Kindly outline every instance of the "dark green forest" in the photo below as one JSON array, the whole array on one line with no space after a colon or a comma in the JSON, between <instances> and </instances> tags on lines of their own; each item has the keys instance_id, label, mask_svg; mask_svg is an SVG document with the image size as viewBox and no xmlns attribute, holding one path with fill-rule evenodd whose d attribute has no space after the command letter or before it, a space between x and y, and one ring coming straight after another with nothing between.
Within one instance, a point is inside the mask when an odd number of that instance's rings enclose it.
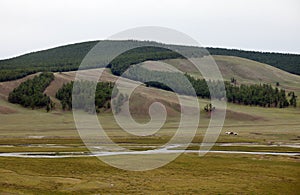
<instances>
[{"instance_id":1,"label":"dark green forest","mask_svg":"<svg viewBox=\"0 0 300 195\"><path fill-rule=\"evenodd\" d=\"M50 99L47 95L43 93L46 88L48 87L52 80L54 80L54 76L53 73L41 73L40 75L36 76L32 79L30 79L22 83L9 94L8 100L9 102L19 104L25 107L29 107L33 109L36 108L46 107L47 111L48 111L54 107L54 106Z\"/></svg>"},{"instance_id":2,"label":"dark green forest","mask_svg":"<svg viewBox=\"0 0 300 195\"><path fill-rule=\"evenodd\" d=\"M99 42L97 41L91 41L63 46L41 51L30 53L9 59L4 60L0 60L0 82L3 81L14 80L36 72L56 72L77 70L81 62L89 51ZM111 65L113 73L118 75L125 71L124 69L133 64L141 62L149 59L154 60L166 59L182 57L175 52L179 50L184 52L184 56L193 57L200 57L208 54L203 48L188 46L168 45L160 43L143 41L136 41L130 40L128 41L101 41L110 47L108 50L120 46L129 48L130 46L139 47L141 49L134 49L124 53L116 58L111 62L100 62L96 64L91 64L91 66L86 68L105 67ZM248 51L214 48L206 48L213 55L221 55L236 56L254 60L271 65L289 72L300 75L300 55L275 53L261 52ZM172 49L174 52L160 47Z\"/></svg>"},{"instance_id":3,"label":"dark green forest","mask_svg":"<svg viewBox=\"0 0 300 195\"><path fill-rule=\"evenodd\" d=\"M211 98L211 95L213 95L213 98L220 99L226 98L224 97L226 96L225 93L226 88L224 85L221 81L213 81L209 80L207 81L204 79L196 79L186 73L185 72L185 76L189 81L192 85L195 91L197 96L203 98ZM226 81L225 84L226 86ZM210 90L209 88L210 86Z\"/></svg>"},{"instance_id":4,"label":"dark green forest","mask_svg":"<svg viewBox=\"0 0 300 195\"><path fill-rule=\"evenodd\" d=\"M276 87L274 88L268 84L257 84L247 85L243 84L239 85L236 85L236 80L233 78L231 82L225 82L226 96L228 102L246 105L250 105L265 107L275 107L282 108L290 106L296 107L297 103L297 97L294 92L288 92L288 97L284 89L280 89ZM196 79L186 74L184 75L189 79L193 86L196 92L197 96L204 98L210 98L210 94L209 90L208 85L212 87L212 90L216 98L220 99L220 98L224 97L224 94L220 93L222 88L221 82L215 81L207 81L203 79Z\"/></svg>"},{"instance_id":5,"label":"dark green forest","mask_svg":"<svg viewBox=\"0 0 300 195\"><path fill-rule=\"evenodd\" d=\"M35 52L27 54L17 57L5 60L0 60L0 81L5 81L18 79L30 74L38 72L42 72L46 71L53 72L68 71L77 70L82 60L86 54L97 42L88 42L69 45L58 47L51 49Z\"/></svg>"},{"instance_id":6,"label":"dark green forest","mask_svg":"<svg viewBox=\"0 0 300 195\"><path fill-rule=\"evenodd\" d=\"M92 89L94 88L95 84L89 81L76 81L76 85L72 82L65 84L58 90L56 94L56 98L60 100L63 110L72 110L72 92L76 99L73 101L73 105L75 109L82 109L87 112L93 113L96 112L100 112L100 109L110 109L111 106L110 103L111 98L115 97L118 92L117 90L113 90L114 84L107 82L101 82L97 83L94 97ZM96 110L93 109L95 104Z\"/></svg>"},{"instance_id":7,"label":"dark green forest","mask_svg":"<svg viewBox=\"0 0 300 195\"><path fill-rule=\"evenodd\" d=\"M136 48L125 52L123 53L113 60L111 62L109 65L111 68L112 73L119 76L123 74L130 66L136 64L149 60L154 60L152 61L168 59L182 58L184 57L176 52L175 52L168 49L155 47L139 47L141 48Z\"/></svg>"},{"instance_id":8,"label":"dark green forest","mask_svg":"<svg viewBox=\"0 0 300 195\"><path fill-rule=\"evenodd\" d=\"M273 88L270 84L265 84L245 85L243 84L239 86L232 85L234 84L227 83L226 86L226 93L228 102L236 103L241 104L248 105L252 105L264 107L277 107L282 108L290 106L292 106L296 107L296 97L292 91L293 96L291 96L289 101L284 89L278 89L277 87Z\"/></svg>"}]
</instances>

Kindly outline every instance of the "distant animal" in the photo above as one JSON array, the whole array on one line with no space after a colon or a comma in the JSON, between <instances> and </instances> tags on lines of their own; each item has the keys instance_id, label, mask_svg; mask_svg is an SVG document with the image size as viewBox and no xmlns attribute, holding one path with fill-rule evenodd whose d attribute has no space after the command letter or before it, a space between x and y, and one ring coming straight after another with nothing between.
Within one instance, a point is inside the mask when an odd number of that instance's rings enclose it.
<instances>
[{"instance_id":1,"label":"distant animal","mask_svg":"<svg viewBox=\"0 0 300 195\"><path fill-rule=\"evenodd\" d=\"M238 135L238 133L237 132L227 131L229 132L225 132L225 134L230 135Z\"/></svg>"}]
</instances>

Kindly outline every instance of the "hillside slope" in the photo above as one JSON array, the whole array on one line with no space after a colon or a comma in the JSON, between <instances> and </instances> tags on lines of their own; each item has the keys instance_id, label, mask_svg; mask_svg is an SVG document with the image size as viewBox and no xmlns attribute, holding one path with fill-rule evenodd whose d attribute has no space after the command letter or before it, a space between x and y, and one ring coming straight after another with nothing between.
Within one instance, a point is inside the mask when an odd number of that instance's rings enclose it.
<instances>
[{"instance_id":1,"label":"hillside slope","mask_svg":"<svg viewBox=\"0 0 300 195\"><path fill-rule=\"evenodd\" d=\"M292 74L271 66L266 64L261 63L243 58L232 56L221 56L217 55L213 57L219 68L222 75L225 80L230 80L233 76L237 81L239 83L252 84L267 83L275 86L277 81L281 85L279 86L285 89L295 91L300 93L300 76ZM199 77L201 77L197 70L193 66L190 62L184 59L171 59L162 61L169 64L174 66L183 72L187 72ZM211 63L205 56L204 58L198 59L206 68L210 67Z\"/></svg>"},{"instance_id":2,"label":"hillside slope","mask_svg":"<svg viewBox=\"0 0 300 195\"><path fill-rule=\"evenodd\" d=\"M133 116L148 116L148 109L151 104L155 102L160 102L165 105L169 116L179 116L179 105L178 100L175 94L170 92L154 88L150 88L143 85L136 88L131 98L131 102L134 102L129 106ZM54 73L55 78L51 83L46 89L44 93L46 94L55 102L57 111L60 111L60 103L55 97L56 92L62 87L64 83L68 83L75 80L75 78L77 71L71 71L69 72ZM38 74L33 74L17 80L12 81L0 82L0 97L2 100L6 100L10 92L20 84L28 79L34 78L33 77ZM99 81L110 82L114 82L119 78L113 75L107 70L105 70L102 75ZM81 74L85 74L88 76L95 75L95 69L91 69L89 70L80 70ZM124 79L129 86L131 83L140 84L141 83L127 79Z\"/></svg>"},{"instance_id":3,"label":"hillside slope","mask_svg":"<svg viewBox=\"0 0 300 195\"><path fill-rule=\"evenodd\" d=\"M249 59L263 63L268 64L275 67L286 71L291 73L300 75L300 55L298 54L288 54L282 53L266 52L250 51L246 51L234 49L218 48L207 48L211 55L220 55L233 56L245 58Z\"/></svg>"},{"instance_id":4,"label":"hillside slope","mask_svg":"<svg viewBox=\"0 0 300 195\"><path fill-rule=\"evenodd\" d=\"M14 88L18 87L21 83L29 79L31 79L35 76L39 74L40 73L34 73L36 74L32 74L27 76L20 79L14 80L12 81L0 82L0 98L3 99L7 99L10 92L12 92Z\"/></svg>"}]
</instances>

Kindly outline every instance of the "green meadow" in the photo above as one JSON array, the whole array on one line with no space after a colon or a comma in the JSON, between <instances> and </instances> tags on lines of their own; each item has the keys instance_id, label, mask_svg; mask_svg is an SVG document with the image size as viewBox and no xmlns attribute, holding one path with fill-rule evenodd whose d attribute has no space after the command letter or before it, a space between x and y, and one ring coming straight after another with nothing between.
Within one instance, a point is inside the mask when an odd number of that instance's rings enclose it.
<instances>
[{"instance_id":1,"label":"green meadow","mask_svg":"<svg viewBox=\"0 0 300 195\"><path fill-rule=\"evenodd\" d=\"M125 171L109 166L95 157L83 157L55 159L33 158L0 157L0 193L5 194L123 194L153 194L206 194L297 194L300 189L298 183L300 176L299 156L282 156L239 154L222 154L210 153L202 157L192 153L185 153L172 162L165 166L154 170L142 172ZM87 152L88 150L82 142L75 127L74 120L71 112L55 111L48 113L43 109L37 110L32 110L0 100L1 106L9 107L17 112L7 114L0 114L0 153L7 152ZM275 146L282 144L295 144L299 143L300 124L299 119L300 110L296 108L281 109L277 108L263 108L228 104L228 114L223 128L216 144L229 143L255 143L261 145L253 146L214 146L212 150L249 151L287 152L299 152L300 148L293 148L282 146ZM178 126L177 117L169 117L162 129L155 136L137 137L122 131L110 113L103 113L99 115L99 120L112 140L125 147L135 150L141 150L140 145L149 150L153 146L158 146L168 142L173 135ZM201 142L209 121L209 117L206 112L201 112L199 128L191 146L187 149L200 149L196 144ZM226 130L238 132L238 136L230 136L225 134ZM139 117L135 119L140 122L147 122L150 118ZM199 100L200 105L205 105L208 100ZM52 144L58 147L46 147Z\"/></svg>"}]
</instances>

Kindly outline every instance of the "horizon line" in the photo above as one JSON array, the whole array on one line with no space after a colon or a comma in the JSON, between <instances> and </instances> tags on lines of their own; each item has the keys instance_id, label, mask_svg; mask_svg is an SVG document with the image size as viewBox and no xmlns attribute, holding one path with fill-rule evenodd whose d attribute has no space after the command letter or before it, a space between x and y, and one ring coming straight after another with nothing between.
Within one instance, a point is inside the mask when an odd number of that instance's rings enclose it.
<instances>
[{"instance_id":1,"label":"horizon line","mask_svg":"<svg viewBox=\"0 0 300 195\"><path fill-rule=\"evenodd\" d=\"M112 39L104 39L102 40L87 40L76 42L71 42L57 45L48 47L46 48L35 49L30 51L25 51L24 53L18 54L12 56L4 57L5 58L0 57L0 61L14 59L12 58L16 58L33 53L40 52L48 50L66 46L76 44L84 43L88 42L105 41L105 40L112 41L141 41L141 42L145 41L149 41L163 44L174 45L192 47L198 47L200 46L195 45L188 45L172 43L165 43L156 41L146 40L138 40L128 39L124 40ZM249 52L271 53L284 54L289 55L300 55L300 52L294 52L282 51L266 50L262 50L246 48L241 48L226 46L220 46L208 45L204 45L206 46L201 46L200 47L207 48L222 49L233 50L237 50Z\"/></svg>"}]
</instances>

